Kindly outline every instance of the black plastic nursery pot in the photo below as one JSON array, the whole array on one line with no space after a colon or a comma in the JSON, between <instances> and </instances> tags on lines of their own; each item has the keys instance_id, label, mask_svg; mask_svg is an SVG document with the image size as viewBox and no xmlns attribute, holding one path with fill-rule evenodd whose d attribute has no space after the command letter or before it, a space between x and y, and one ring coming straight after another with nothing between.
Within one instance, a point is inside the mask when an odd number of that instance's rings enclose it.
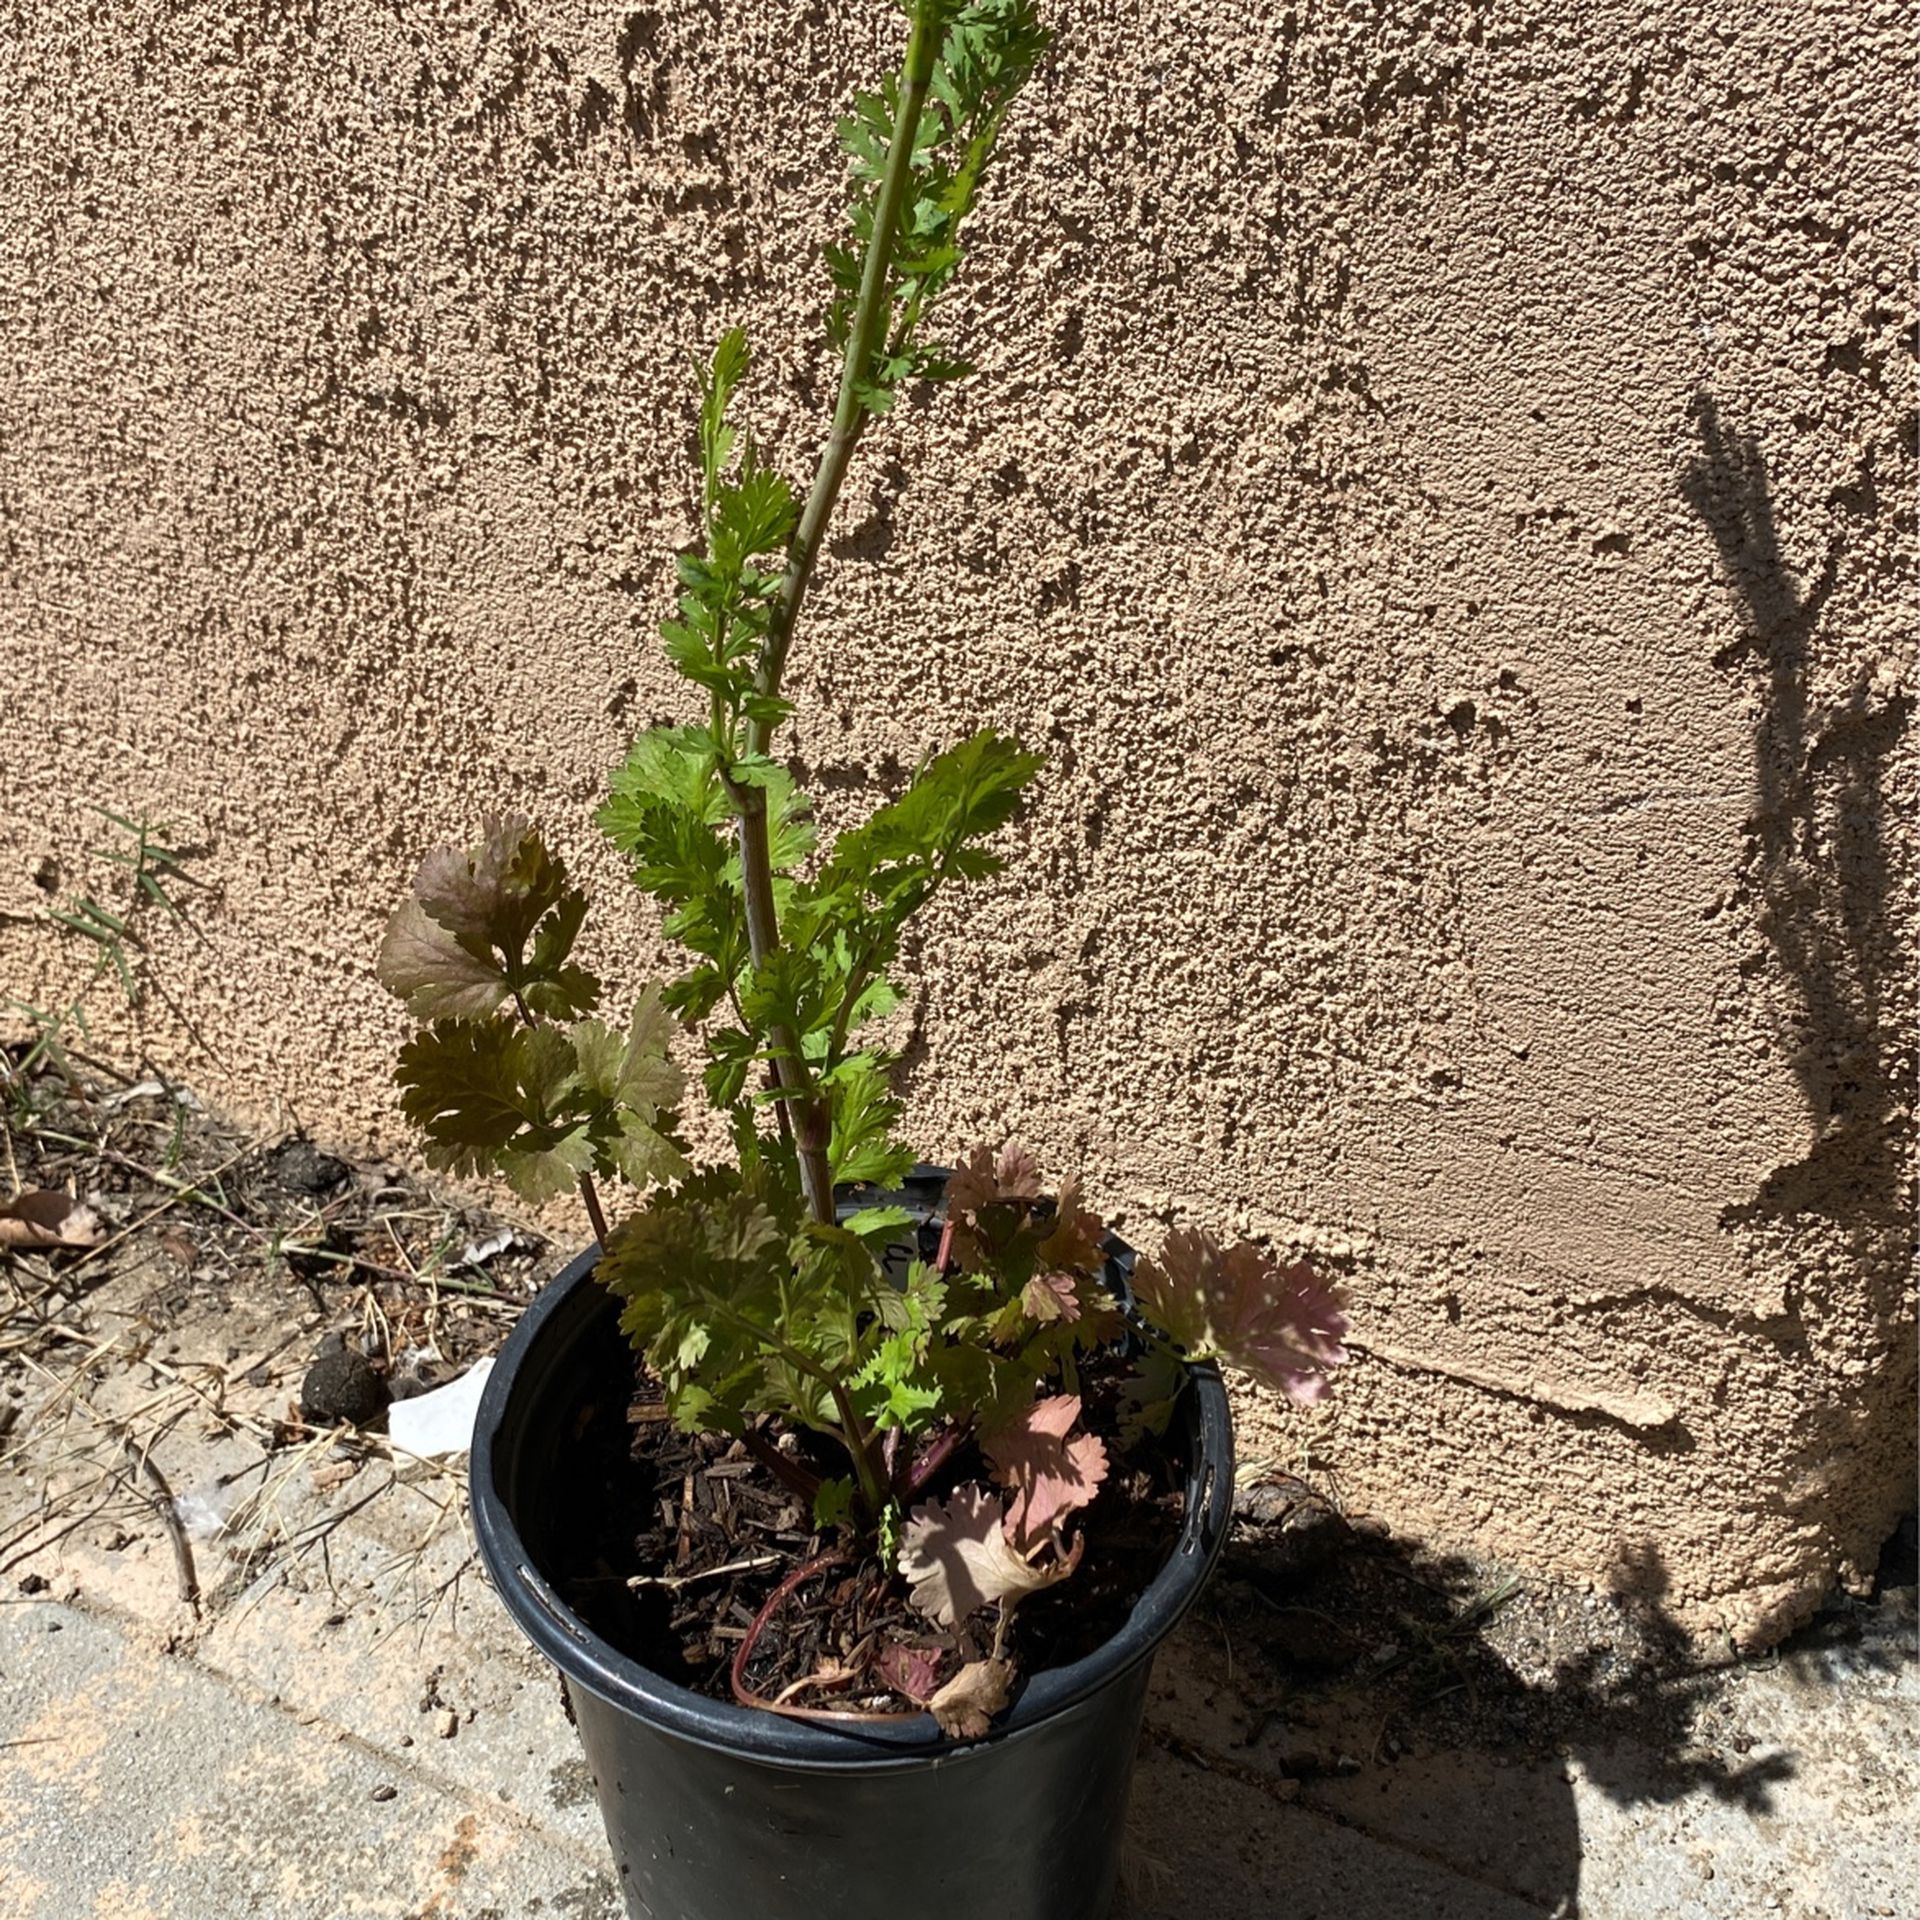
<instances>
[{"instance_id":1,"label":"black plastic nursery pot","mask_svg":"<svg viewBox=\"0 0 1920 1920\"><path fill-rule=\"evenodd\" d=\"M1185 1518L1177 1547L1116 1634L1084 1660L1032 1675L984 1740L953 1742L924 1714L854 1729L748 1709L702 1696L650 1672L594 1633L548 1583L566 1447L592 1357L620 1344L617 1302L593 1281L594 1252L575 1260L530 1306L496 1363L483 1395L471 1453L472 1505L479 1553L508 1611L563 1675L632 1920L966 1920L1099 1920L1113 1900L1130 1779L1153 1654L1197 1596L1227 1536L1234 1473L1227 1399L1217 1372L1201 1367L1179 1404L1189 1439ZM1125 1252L1109 1274L1124 1286ZM930 1212L925 1191L905 1197Z\"/></svg>"}]
</instances>

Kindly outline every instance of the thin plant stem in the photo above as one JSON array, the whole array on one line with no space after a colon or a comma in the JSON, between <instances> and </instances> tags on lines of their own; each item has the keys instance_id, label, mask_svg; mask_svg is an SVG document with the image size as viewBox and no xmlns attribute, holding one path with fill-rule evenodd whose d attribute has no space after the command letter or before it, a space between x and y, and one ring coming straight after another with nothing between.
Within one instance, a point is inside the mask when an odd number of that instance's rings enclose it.
<instances>
[{"instance_id":1,"label":"thin plant stem","mask_svg":"<svg viewBox=\"0 0 1920 1920\"><path fill-rule=\"evenodd\" d=\"M832 426L789 549L755 678L763 694L778 694L800 610L852 455L869 412L862 390L892 313L892 269L920 121L939 46L939 9L934 0L917 0L903 64L894 128L869 236L855 312L850 325ZM794 1141L808 1207L818 1221L831 1225L835 1217L829 1154L830 1122L792 1031L782 1025L770 1029L774 1072L792 1116ZM761 969L779 949L780 933L772 880L770 833L764 789L746 789L739 827L744 899L751 961ZM766 754L773 723L755 718L747 726L748 756Z\"/></svg>"}]
</instances>

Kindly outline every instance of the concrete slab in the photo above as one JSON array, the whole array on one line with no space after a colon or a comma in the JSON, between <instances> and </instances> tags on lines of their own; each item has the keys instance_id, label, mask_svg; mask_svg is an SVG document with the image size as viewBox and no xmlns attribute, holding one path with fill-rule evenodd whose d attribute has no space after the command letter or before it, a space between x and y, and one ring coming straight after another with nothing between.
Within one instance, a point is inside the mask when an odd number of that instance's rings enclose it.
<instances>
[{"instance_id":1,"label":"concrete slab","mask_svg":"<svg viewBox=\"0 0 1920 1920\"><path fill-rule=\"evenodd\" d=\"M563 1920L620 1920L620 1903L605 1859L506 1806L440 1781L406 1755L372 1749L180 1658L159 1655L123 1627L58 1603L25 1603L0 1611L0 1672L6 1677L6 1730L0 1741L0 1915L5 1920L495 1920L547 1914Z\"/></svg>"},{"instance_id":2,"label":"concrete slab","mask_svg":"<svg viewBox=\"0 0 1920 1920\"><path fill-rule=\"evenodd\" d=\"M1538 1920L1546 1909L1493 1885L1275 1798L1257 1785L1158 1750L1148 1750L1136 1776L1127 1887L1117 1920L1367 1920Z\"/></svg>"}]
</instances>

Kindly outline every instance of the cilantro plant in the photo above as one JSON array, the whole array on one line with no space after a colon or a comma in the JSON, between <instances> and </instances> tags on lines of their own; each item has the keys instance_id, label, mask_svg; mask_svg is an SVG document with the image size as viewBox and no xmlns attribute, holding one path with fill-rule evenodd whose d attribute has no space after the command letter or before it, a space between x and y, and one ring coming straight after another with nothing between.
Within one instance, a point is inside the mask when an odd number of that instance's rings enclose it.
<instances>
[{"instance_id":1,"label":"cilantro plant","mask_svg":"<svg viewBox=\"0 0 1920 1920\"><path fill-rule=\"evenodd\" d=\"M937 331L942 297L962 263L962 235L1010 107L1047 45L1029 0L913 0L901 71L839 124L852 180L848 232L829 252L825 340L841 359L835 410L804 497L737 420L753 361L744 331L727 332L699 376L697 540L677 558L678 606L661 631L667 656L691 692L687 721L644 733L615 772L599 820L687 962L615 1025L600 1014L601 986L573 957L587 904L541 836L517 817L489 822L476 849L432 853L386 935L380 974L422 1024L400 1055L402 1103L437 1166L461 1176L493 1171L536 1202L578 1185L601 1248L597 1277L624 1301L621 1324L684 1430L730 1434L810 1503L816 1525L899 1572L918 1611L948 1630L992 1609L996 1651L942 1684L922 1649L880 1649L876 1671L960 1732L981 1725L1005 1692L1004 1627L1019 1597L1071 1574L1083 1543L1067 1529L1108 1473L1108 1443L1083 1422L1082 1369L1122 1334L1097 1222L1070 1181L1050 1200L1019 1149L977 1150L949 1182L941 1254L890 1279L881 1258L910 1225L898 1206L837 1204L851 1188L886 1194L916 1163L874 1021L896 1003L890 980L911 918L945 888L1001 871L991 839L1013 815L1042 761L991 725L923 763L902 794L825 848L774 740L792 711L782 684L849 458L906 389L970 372ZM1134 1275L1146 1317L1113 1445L1162 1431L1188 1359L1219 1354L1306 1399L1341 1355L1338 1301L1305 1270L1187 1233ZM695 1168L678 1125L684 1083L669 1049L678 1032L731 1136L731 1163ZM599 1188L615 1180L644 1196L610 1227ZM795 1428L819 1437L811 1455L775 1443ZM985 1478L950 1486L963 1459Z\"/></svg>"}]
</instances>

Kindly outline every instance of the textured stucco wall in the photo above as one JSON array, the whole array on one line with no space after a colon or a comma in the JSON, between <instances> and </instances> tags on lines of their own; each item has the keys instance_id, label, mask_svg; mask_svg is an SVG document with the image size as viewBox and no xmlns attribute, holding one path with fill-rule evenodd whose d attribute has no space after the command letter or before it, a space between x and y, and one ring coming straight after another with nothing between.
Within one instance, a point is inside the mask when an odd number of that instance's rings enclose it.
<instances>
[{"instance_id":1,"label":"textured stucco wall","mask_svg":"<svg viewBox=\"0 0 1920 1920\"><path fill-rule=\"evenodd\" d=\"M1913 1491L1914 1341L1907 1280L1914 375L1904 333L1914 214L1907 10L1812 4L1056 0L1061 46L1018 117L957 328L985 377L906 412L861 454L797 667L798 749L829 822L853 817L922 752L993 715L1053 755L1011 875L928 928L910 1032L913 1110L930 1154L1014 1128L1147 1241L1180 1215L1314 1246L1352 1271L1363 1359L1316 1422L1248 1408L1247 1452L1331 1467L1348 1497L1408 1527L1562 1571L1658 1586L1688 1623L1764 1636L1869 1556ZM556 0L15 4L0 42L0 649L10 710L0 761L0 984L46 999L77 963L41 926L36 876L89 884L90 800L194 822L221 890L193 937L162 926L140 1044L234 1104L289 1108L336 1139L396 1141L385 1084L398 1021L370 976L378 926L419 849L506 800L539 815L602 886L598 949L633 980L655 947L587 823L605 766L679 699L650 637L688 514L686 353L743 320L764 351L757 420L792 471L808 464L827 378L811 335L838 176L822 102L875 72L897 18L876 0L671 0L632 12Z\"/></svg>"}]
</instances>

